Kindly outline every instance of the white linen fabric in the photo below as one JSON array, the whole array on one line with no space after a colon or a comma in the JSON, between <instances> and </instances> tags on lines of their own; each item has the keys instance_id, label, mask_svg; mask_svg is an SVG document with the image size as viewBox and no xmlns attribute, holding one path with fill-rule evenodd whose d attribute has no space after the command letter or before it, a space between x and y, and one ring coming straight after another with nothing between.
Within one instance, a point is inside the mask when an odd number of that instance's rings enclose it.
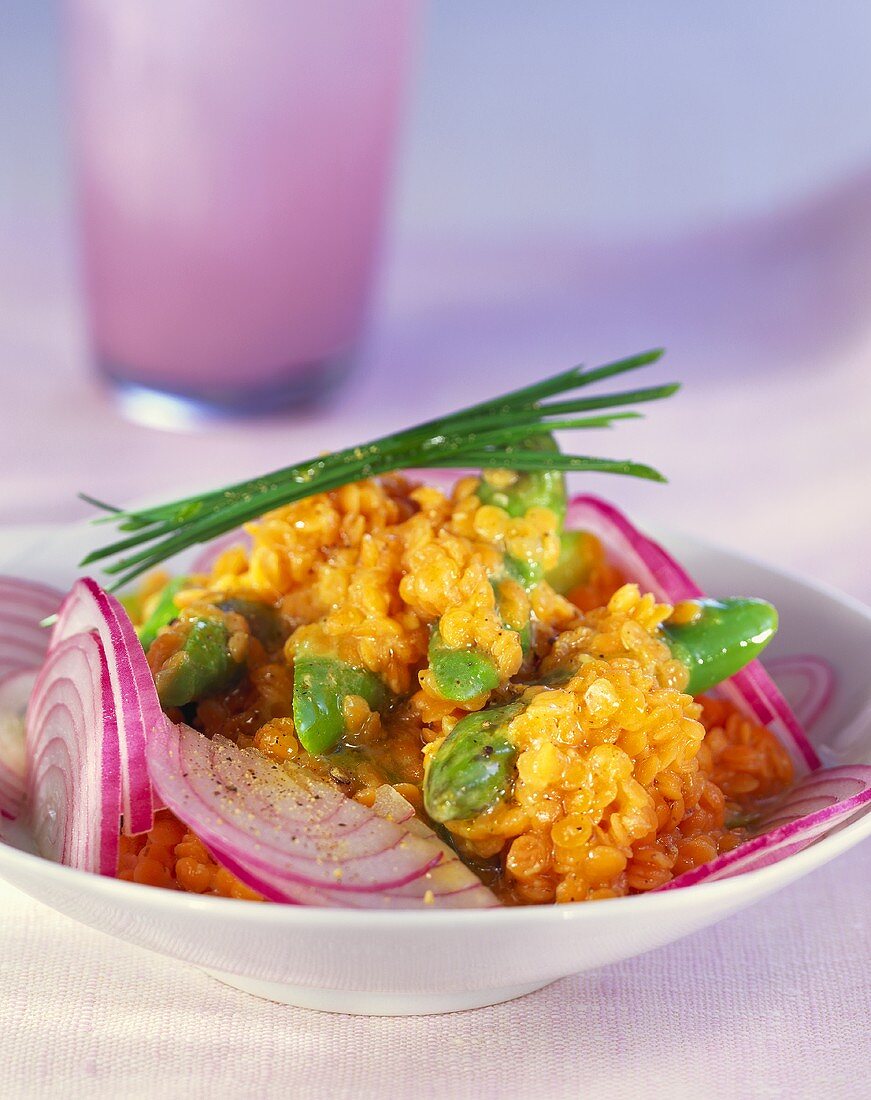
<instances>
[{"instance_id":1,"label":"white linen fabric","mask_svg":"<svg viewBox=\"0 0 871 1100\"><path fill-rule=\"evenodd\" d=\"M0 886L0 1057L4 1098L151 1097L221 1098L291 1097L297 1100L427 1100L499 1098L518 1100L609 1096L612 1100L757 1097L867 1097L864 1057L869 1049L871 928L871 845L866 844L760 905L674 945L603 970L565 980L517 1001L471 1012L420 1018L366 1018L318 1013L264 1002L232 990L193 968L122 943L64 918L5 886Z\"/></svg>"}]
</instances>

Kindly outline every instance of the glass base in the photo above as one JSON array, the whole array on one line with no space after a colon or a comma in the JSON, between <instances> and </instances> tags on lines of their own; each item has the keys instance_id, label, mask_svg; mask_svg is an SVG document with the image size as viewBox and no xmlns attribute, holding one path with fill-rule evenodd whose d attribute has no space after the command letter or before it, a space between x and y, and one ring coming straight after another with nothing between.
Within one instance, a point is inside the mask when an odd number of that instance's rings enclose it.
<instances>
[{"instance_id":1,"label":"glass base","mask_svg":"<svg viewBox=\"0 0 871 1100\"><path fill-rule=\"evenodd\" d=\"M123 414L130 419L149 426L167 428L187 428L215 421L279 414L292 410L309 410L321 403L348 374L352 365L351 353L278 372L274 378L258 386L176 386L157 383L116 362L102 358L98 362L99 373L110 388Z\"/></svg>"}]
</instances>

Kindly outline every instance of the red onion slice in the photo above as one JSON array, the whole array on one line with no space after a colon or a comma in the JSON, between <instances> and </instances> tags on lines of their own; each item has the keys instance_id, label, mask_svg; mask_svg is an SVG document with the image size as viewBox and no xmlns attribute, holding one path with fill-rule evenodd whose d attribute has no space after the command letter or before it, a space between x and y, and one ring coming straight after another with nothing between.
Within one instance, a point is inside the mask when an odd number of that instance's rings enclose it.
<instances>
[{"instance_id":1,"label":"red onion slice","mask_svg":"<svg viewBox=\"0 0 871 1100\"><path fill-rule=\"evenodd\" d=\"M766 659L766 668L775 681L805 729L810 729L816 724L828 708L834 694L837 680L836 674L830 663L820 656L809 654L799 654Z\"/></svg>"},{"instance_id":2,"label":"red onion slice","mask_svg":"<svg viewBox=\"0 0 871 1100\"><path fill-rule=\"evenodd\" d=\"M37 673L32 671L10 672L0 679L0 815L8 820L15 820L21 812L26 790L25 714Z\"/></svg>"},{"instance_id":3,"label":"red onion slice","mask_svg":"<svg viewBox=\"0 0 871 1100\"><path fill-rule=\"evenodd\" d=\"M384 819L406 827L410 833L424 839L442 853L442 861L410 883L375 894L329 889L317 890L294 885L294 903L313 906L396 909L401 908L492 908L500 904L497 898L459 858L456 853L415 816L413 808L392 786L384 785L378 789L372 810ZM265 873L252 874L252 870L224 857L224 865L250 887L272 900L281 900L281 888Z\"/></svg>"},{"instance_id":4,"label":"red onion slice","mask_svg":"<svg viewBox=\"0 0 871 1100\"><path fill-rule=\"evenodd\" d=\"M663 602L673 603L706 595L681 566L661 546L638 531L618 509L600 498L585 495L573 498L568 508L567 527L589 531L601 540L610 560L629 578ZM756 660L718 687L718 691L744 713L773 730L789 753L798 775L820 767L821 761L787 702L760 662Z\"/></svg>"},{"instance_id":5,"label":"red onion slice","mask_svg":"<svg viewBox=\"0 0 871 1100\"><path fill-rule=\"evenodd\" d=\"M402 825L391 823L301 770L279 765L253 750L241 750L221 736L211 741L189 727L164 721L152 731L148 744L148 760L153 786L168 808L200 838L218 859L247 883L274 900L295 902L310 888L340 895L353 894L361 905L369 894L377 906L377 894L415 880L440 861L442 853Z\"/></svg>"},{"instance_id":6,"label":"red onion slice","mask_svg":"<svg viewBox=\"0 0 871 1100\"><path fill-rule=\"evenodd\" d=\"M97 631L68 637L54 645L35 683L27 713L26 755L27 759L27 804L37 846L43 856L76 868L114 877L118 866L121 780L118 736L108 663Z\"/></svg>"},{"instance_id":7,"label":"red onion slice","mask_svg":"<svg viewBox=\"0 0 871 1100\"><path fill-rule=\"evenodd\" d=\"M667 890L713 881L769 866L782 860L841 828L853 818L864 815L871 807L871 765L849 765L817 770L805 777L772 805L757 824L757 835L738 847L697 868L680 875L658 889Z\"/></svg>"},{"instance_id":8,"label":"red onion slice","mask_svg":"<svg viewBox=\"0 0 871 1100\"><path fill-rule=\"evenodd\" d=\"M134 627L119 601L107 593L92 579L87 578L76 582L61 606L51 640L52 649L71 635L95 630L99 633L108 665L113 708L117 719L121 765L121 802L124 831L130 835L146 832L153 826L153 799L146 758L146 742L150 730L164 720L151 673Z\"/></svg>"},{"instance_id":9,"label":"red onion slice","mask_svg":"<svg viewBox=\"0 0 871 1100\"><path fill-rule=\"evenodd\" d=\"M377 789L373 810L381 816L396 823L404 824L411 833L424 839L442 852L442 861L418 879L386 894L389 903L396 907L419 908L490 908L500 905L498 899L462 861L451 847L439 839L425 823L416 817L412 805L390 785L384 785Z\"/></svg>"},{"instance_id":10,"label":"red onion slice","mask_svg":"<svg viewBox=\"0 0 871 1100\"><path fill-rule=\"evenodd\" d=\"M49 645L50 632L47 628L40 626L41 622L56 611L62 599L62 592L48 586L14 577L0 576L0 677L22 670L39 668Z\"/></svg>"}]
</instances>

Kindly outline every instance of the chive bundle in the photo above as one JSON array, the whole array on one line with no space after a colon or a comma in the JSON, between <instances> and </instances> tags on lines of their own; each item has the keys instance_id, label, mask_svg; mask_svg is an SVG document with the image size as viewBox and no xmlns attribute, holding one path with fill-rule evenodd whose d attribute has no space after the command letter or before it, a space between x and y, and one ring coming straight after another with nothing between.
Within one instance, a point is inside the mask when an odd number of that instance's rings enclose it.
<instances>
[{"instance_id":1,"label":"chive bundle","mask_svg":"<svg viewBox=\"0 0 871 1100\"><path fill-rule=\"evenodd\" d=\"M84 500L110 514L96 522L113 522L128 535L89 554L80 565L116 558L104 571L117 576L115 589L185 549L220 536L274 508L366 478L412 468L509 468L521 471L544 469L607 472L663 481L662 475L647 465L630 461L527 450L523 445L531 437L556 431L609 427L616 421L640 417L640 413L603 411L668 397L678 389L678 383L595 396L546 401L660 360L663 352L657 349L588 370L578 366L544 380L440 418L332 454L310 459L226 488L136 511L124 511L82 494Z\"/></svg>"}]
</instances>

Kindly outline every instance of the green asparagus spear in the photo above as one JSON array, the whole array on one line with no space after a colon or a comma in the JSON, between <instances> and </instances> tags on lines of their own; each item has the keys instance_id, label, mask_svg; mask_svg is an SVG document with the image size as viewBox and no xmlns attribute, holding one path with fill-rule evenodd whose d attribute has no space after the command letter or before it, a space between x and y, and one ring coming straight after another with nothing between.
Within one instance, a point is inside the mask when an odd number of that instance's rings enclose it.
<instances>
[{"instance_id":1,"label":"green asparagus spear","mask_svg":"<svg viewBox=\"0 0 871 1100\"><path fill-rule=\"evenodd\" d=\"M664 624L660 631L673 654L691 672L687 691L690 695L698 695L733 675L759 655L776 633L778 625L777 611L770 603L759 599L735 597L722 600L702 599L696 601L700 610L698 617L684 625Z\"/></svg>"},{"instance_id":2,"label":"green asparagus spear","mask_svg":"<svg viewBox=\"0 0 871 1100\"><path fill-rule=\"evenodd\" d=\"M434 821L441 822L464 819L475 816L504 798L511 788L517 750L505 733L508 724L525 709L525 702L516 702L469 714L460 719L440 747L428 766L424 784L424 801L427 812Z\"/></svg>"},{"instance_id":3,"label":"green asparagus spear","mask_svg":"<svg viewBox=\"0 0 871 1100\"><path fill-rule=\"evenodd\" d=\"M465 702L499 686L501 678L494 661L489 655L474 647L456 649L445 645L437 625L432 634L428 651L428 661L437 688L442 697L452 701ZM528 653L532 647L533 634L531 622L527 622L518 630L524 655ZM494 579L492 583L496 596L497 605L504 620L502 585L504 581ZM518 629L505 621L506 629Z\"/></svg>"},{"instance_id":4,"label":"green asparagus spear","mask_svg":"<svg viewBox=\"0 0 871 1100\"><path fill-rule=\"evenodd\" d=\"M495 664L490 656L476 648L457 649L446 646L437 627L431 635L428 651L428 661L437 688L442 697L452 701L465 702L499 686L500 676Z\"/></svg>"},{"instance_id":5,"label":"green asparagus spear","mask_svg":"<svg viewBox=\"0 0 871 1100\"><path fill-rule=\"evenodd\" d=\"M175 601L175 595L189 584L189 577L181 576L172 579L165 586L153 610L148 618L137 630L138 635L143 647L147 652L160 630L178 617L179 609Z\"/></svg>"},{"instance_id":6,"label":"green asparagus spear","mask_svg":"<svg viewBox=\"0 0 871 1100\"><path fill-rule=\"evenodd\" d=\"M234 660L228 650L229 632L221 616L206 614L191 616L188 634L182 648L161 671L158 678L158 692L163 706L181 706L232 686L243 666ZM259 638L267 649L276 649L283 643L285 632L279 616L271 606L257 601L232 598L217 604L217 611L238 613L245 617L254 636ZM161 629L175 621L182 614L175 601L175 595L189 583L189 577L179 577L168 583L149 619L137 630L143 647L148 649Z\"/></svg>"},{"instance_id":7,"label":"green asparagus spear","mask_svg":"<svg viewBox=\"0 0 871 1100\"><path fill-rule=\"evenodd\" d=\"M283 645L288 635L287 627L278 612L272 605L255 600L235 597L224 600L217 605L221 611L232 612L242 615L248 623L251 634L259 640L268 652L275 651Z\"/></svg>"},{"instance_id":8,"label":"green asparagus spear","mask_svg":"<svg viewBox=\"0 0 871 1100\"><path fill-rule=\"evenodd\" d=\"M221 611L239 613L248 621L252 634L259 639L268 650L278 648L286 639L287 631L278 613L271 605L252 599L233 597L222 601L216 605ZM180 576L169 581L164 588L149 618L136 629L144 650L148 650L161 629L178 618L180 610L175 599L178 592L189 586L190 577Z\"/></svg>"},{"instance_id":9,"label":"green asparagus spear","mask_svg":"<svg viewBox=\"0 0 871 1100\"><path fill-rule=\"evenodd\" d=\"M336 658L304 655L296 658L294 663L293 714L295 729L300 742L307 751L318 754L330 752L338 745L346 729L343 709L345 697L352 695L362 696L373 710L381 710L389 703L389 694L386 687L375 674L367 670L353 667Z\"/></svg>"},{"instance_id":10,"label":"green asparagus spear","mask_svg":"<svg viewBox=\"0 0 871 1100\"><path fill-rule=\"evenodd\" d=\"M561 525L565 517L567 496L564 472L556 470L543 470L518 473L515 481L505 489L498 489L487 480L486 473L482 478L477 495L482 504L493 504L505 510L513 517L523 517L530 508L538 506L550 509L556 513ZM529 438L522 449L530 451L559 452L558 445L552 435L537 435Z\"/></svg>"},{"instance_id":11,"label":"green asparagus spear","mask_svg":"<svg viewBox=\"0 0 871 1100\"><path fill-rule=\"evenodd\" d=\"M545 575L545 579L557 593L565 595L586 582L595 561L593 549L595 541L589 533L582 531L570 531L564 530L561 535L561 548L559 561L556 566Z\"/></svg>"},{"instance_id":12,"label":"green asparagus spear","mask_svg":"<svg viewBox=\"0 0 871 1100\"><path fill-rule=\"evenodd\" d=\"M240 677L244 664L234 659L228 649L229 633L221 617L203 616L191 617L187 635L183 646L156 675L156 685L162 707L181 707L214 693L228 689Z\"/></svg>"}]
</instances>

